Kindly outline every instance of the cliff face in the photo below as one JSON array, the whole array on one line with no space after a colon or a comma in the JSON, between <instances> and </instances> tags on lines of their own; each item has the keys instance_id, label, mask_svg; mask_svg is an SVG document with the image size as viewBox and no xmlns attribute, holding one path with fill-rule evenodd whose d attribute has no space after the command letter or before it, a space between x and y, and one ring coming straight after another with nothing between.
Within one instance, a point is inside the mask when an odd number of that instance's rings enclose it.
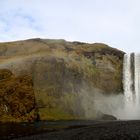
<instances>
[{"instance_id":1,"label":"cliff face","mask_svg":"<svg viewBox=\"0 0 140 140\"><path fill-rule=\"evenodd\" d=\"M30 120L29 118L33 118L32 120L37 118L36 112L38 113L41 120L77 119L92 118L96 118L97 115L93 100L90 100L91 95L94 99L94 94L98 94L98 92L106 94L119 94L122 90L122 72L123 52L100 43L90 44L78 42L67 42L64 40L33 39L32 39L28 40L8 43L0 43L0 68L2 73L9 76L7 80L0 80L0 100L2 100L0 107L1 112L6 112L1 114L1 118L6 115L9 116L20 116L20 121L23 116L25 118L22 120ZM5 83L4 89L1 85ZM3 77L0 73L0 78ZM4 99L5 96L7 100ZM20 81L24 81L23 83ZM10 100L8 103L8 99Z\"/></svg>"}]
</instances>

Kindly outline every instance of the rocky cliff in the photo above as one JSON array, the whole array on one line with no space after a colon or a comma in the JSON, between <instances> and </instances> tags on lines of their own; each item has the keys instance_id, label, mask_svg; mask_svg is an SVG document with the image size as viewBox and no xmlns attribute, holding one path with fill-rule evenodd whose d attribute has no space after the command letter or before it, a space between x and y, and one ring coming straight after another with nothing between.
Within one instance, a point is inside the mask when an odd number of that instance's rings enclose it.
<instances>
[{"instance_id":1,"label":"rocky cliff","mask_svg":"<svg viewBox=\"0 0 140 140\"><path fill-rule=\"evenodd\" d=\"M124 52L118 50L110 47L104 44L98 43L91 44L79 42L68 42L64 40L57 40L41 39L32 39L23 41L0 43L0 112L0 121L32 121L37 119L46 120L64 120L75 119L96 118L98 113L94 107L94 103L93 99L95 94L102 93L107 95L112 94L117 94L122 92L122 65Z\"/></svg>"}]
</instances>

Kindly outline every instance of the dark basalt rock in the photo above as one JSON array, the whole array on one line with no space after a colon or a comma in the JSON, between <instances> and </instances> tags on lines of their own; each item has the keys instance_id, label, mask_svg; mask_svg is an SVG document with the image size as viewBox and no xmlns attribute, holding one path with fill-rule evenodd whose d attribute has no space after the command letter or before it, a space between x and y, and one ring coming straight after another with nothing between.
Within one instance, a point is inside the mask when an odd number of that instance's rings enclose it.
<instances>
[{"instance_id":1,"label":"dark basalt rock","mask_svg":"<svg viewBox=\"0 0 140 140\"><path fill-rule=\"evenodd\" d=\"M99 119L104 120L117 120L117 118L115 116L107 114L103 114L103 116Z\"/></svg>"}]
</instances>

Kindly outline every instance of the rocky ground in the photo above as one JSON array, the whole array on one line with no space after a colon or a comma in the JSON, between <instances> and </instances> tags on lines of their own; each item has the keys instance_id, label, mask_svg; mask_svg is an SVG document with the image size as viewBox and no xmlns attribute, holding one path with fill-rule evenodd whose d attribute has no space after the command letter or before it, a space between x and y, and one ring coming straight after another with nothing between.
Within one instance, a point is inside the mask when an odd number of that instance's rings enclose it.
<instances>
[{"instance_id":1,"label":"rocky ground","mask_svg":"<svg viewBox=\"0 0 140 140\"><path fill-rule=\"evenodd\" d=\"M60 121L58 122L46 122L38 123L30 125L30 127L22 124L21 130L22 132L19 131L15 132L15 136L14 135L10 137L10 131L8 131L9 133L7 136L7 138L3 136L2 138L2 132L1 135L1 139L11 139L12 137L16 140L64 140L139 140L140 138L140 121ZM11 133L14 131L12 126ZM18 130L20 130L20 128L18 125ZM14 138L14 137L16 137L18 138Z\"/></svg>"}]
</instances>

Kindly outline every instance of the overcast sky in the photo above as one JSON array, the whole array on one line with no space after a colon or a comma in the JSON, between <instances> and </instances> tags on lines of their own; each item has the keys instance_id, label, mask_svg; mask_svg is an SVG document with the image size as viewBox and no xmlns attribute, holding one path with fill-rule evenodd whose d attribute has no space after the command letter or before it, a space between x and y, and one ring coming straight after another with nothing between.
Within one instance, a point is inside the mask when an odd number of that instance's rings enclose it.
<instances>
[{"instance_id":1,"label":"overcast sky","mask_svg":"<svg viewBox=\"0 0 140 140\"><path fill-rule=\"evenodd\" d=\"M100 42L105 43L111 46L125 51L126 52L140 52L140 0L0 0L0 42L18 40L30 38L37 38L35 37L46 38L65 39L71 41L77 40L78 41L89 42L93 43L96 42Z\"/></svg>"}]
</instances>

